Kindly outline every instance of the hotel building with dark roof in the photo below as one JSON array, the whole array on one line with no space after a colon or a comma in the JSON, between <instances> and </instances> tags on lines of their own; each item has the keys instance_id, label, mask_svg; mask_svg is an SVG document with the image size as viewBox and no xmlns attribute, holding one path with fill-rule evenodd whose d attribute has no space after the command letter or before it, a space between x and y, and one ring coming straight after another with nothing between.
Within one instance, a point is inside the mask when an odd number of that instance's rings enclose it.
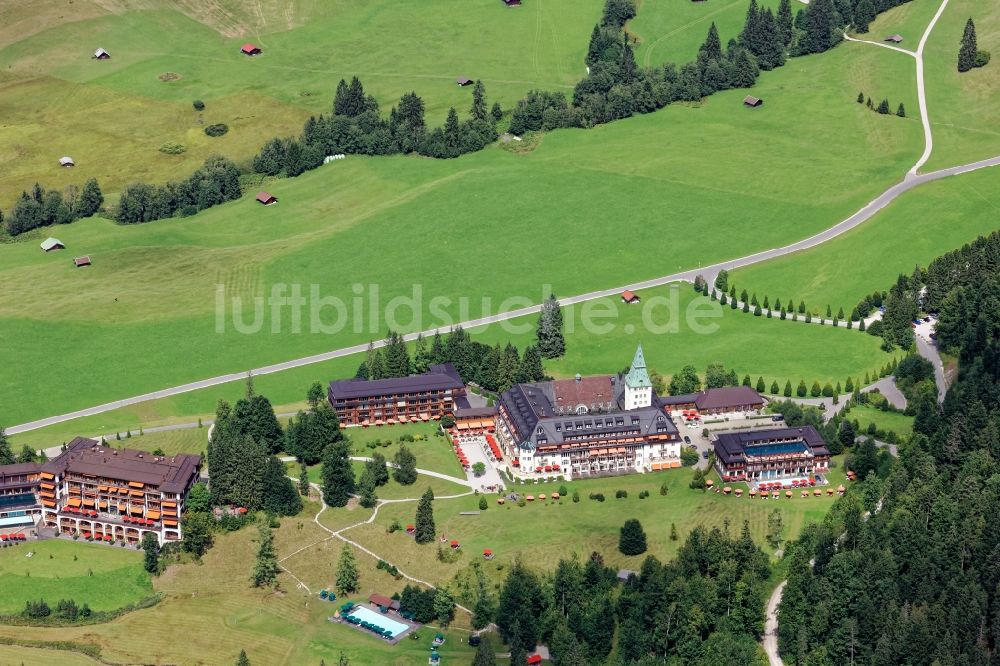
<instances>
[{"instance_id":1,"label":"hotel building with dark roof","mask_svg":"<svg viewBox=\"0 0 1000 666\"><path fill-rule=\"evenodd\" d=\"M568 478L650 471L680 466L680 434L652 388L640 345L627 373L614 376L595 376L516 385L501 395L498 402L497 437L513 467L512 473L527 477L555 472Z\"/></svg>"},{"instance_id":2,"label":"hotel building with dark roof","mask_svg":"<svg viewBox=\"0 0 1000 666\"><path fill-rule=\"evenodd\" d=\"M750 483L802 479L825 474L829 471L830 452L820 434L811 425L798 428L788 428L722 433L718 435L714 443L717 470L724 481L746 481Z\"/></svg>"},{"instance_id":3,"label":"hotel building with dark roof","mask_svg":"<svg viewBox=\"0 0 1000 666\"><path fill-rule=\"evenodd\" d=\"M373 380L351 379L330 382L328 392L329 403L337 414L341 424L348 426L364 426L435 420L445 415L454 413L456 399L465 395L465 385L451 363L431 365L426 373L398 378Z\"/></svg>"},{"instance_id":4,"label":"hotel building with dark roof","mask_svg":"<svg viewBox=\"0 0 1000 666\"><path fill-rule=\"evenodd\" d=\"M128 449L118 449L92 439L76 437L58 457L46 462L0 466L0 526L31 525L92 537L97 540L138 543L146 532L154 533L161 544L182 538L180 521L187 493L199 477L202 461L199 455L156 456L148 452Z\"/></svg>"}]
</instances>

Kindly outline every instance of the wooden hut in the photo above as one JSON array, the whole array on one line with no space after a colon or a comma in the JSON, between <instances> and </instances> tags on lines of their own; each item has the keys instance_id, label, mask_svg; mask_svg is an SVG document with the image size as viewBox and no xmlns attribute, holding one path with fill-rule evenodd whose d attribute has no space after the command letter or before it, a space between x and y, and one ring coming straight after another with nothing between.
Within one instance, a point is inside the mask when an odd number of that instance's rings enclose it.
<instances>
[{"instance_id":1,"label":"wooden hut","mask_svg":"<svg viewBox=\"0 0 1000 666\"><path fill-rule=\"evenodd\" d=\"M251 43L246 43L241 47L240 52L245 55L250 56L255 56L261 54L262 50L257 46Z\"/></svg>"},{"instance_id":2,"label":"wooden hut","mask_svg":"<svg viewBox=\"0 0 1000 666\"><path fill-rule=\"evenodd\" d=\"M278 198L267 192L261 191L256 196L256 201L266 206L272 205L278 202Z\"/></svg>"},{"instance_id":3,"label":"wooden hut","mask_svg":"<svg viewBox=\"0 0 1000 666\"><path fill-rule=\"evenodd\" d=\"M75 162L72 157L64 156L59 159L59 165L63 167L71 167L75 166Z\"/></svg>"},{"instance_id":4,"label":"wooden hut","mask_svg":"<svg viewBox=\"0 0 1000 666\"><path fill-rule=\"evenodd\" d=\"M106 49L101 48L97 48L94 53L92 57L99 60L106 60L111 58L110 53L105 50Z\"/></svg>"},{"instance_id":5,"label":"wooden hut","mask_svg":"<svg viewBox=\"0 0 1000 666\"><path fill-rule=\"evenodd\" d=\"M755 97L751 95L747 95L743 100L743 104L748 107L754 108L762 106L763 100L759 98Z\"/></svg>"},{"instance_id":6,"label":"wooden hut","mask_svg":"<svg viewBox=\"0 0 1000 666\"><path fill-rule=\"evenodd\" d=\"M83 257L78 257L74 259L74 265L78 268L93 265L89 256L81 256Z\"/></svg>"}]
</instances>

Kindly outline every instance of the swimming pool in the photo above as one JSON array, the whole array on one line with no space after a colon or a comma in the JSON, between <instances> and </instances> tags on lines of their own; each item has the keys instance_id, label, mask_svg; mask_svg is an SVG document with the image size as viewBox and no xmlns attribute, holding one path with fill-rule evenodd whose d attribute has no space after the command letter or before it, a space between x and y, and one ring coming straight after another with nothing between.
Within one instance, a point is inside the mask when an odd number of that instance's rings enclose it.
<instances>
[{"instance_id":1,"label":"swimming pool","mask_svg":"<svg viewBox=\"0 0 1000 666\"><path fill-rule=\"evenodd\" d=\"M356 618L379 626L391 632L392 637L395 638L409 629L408 625L393 620L386 616L362 606L357 606L348 614Z\"/></svg>"}]
</instances>

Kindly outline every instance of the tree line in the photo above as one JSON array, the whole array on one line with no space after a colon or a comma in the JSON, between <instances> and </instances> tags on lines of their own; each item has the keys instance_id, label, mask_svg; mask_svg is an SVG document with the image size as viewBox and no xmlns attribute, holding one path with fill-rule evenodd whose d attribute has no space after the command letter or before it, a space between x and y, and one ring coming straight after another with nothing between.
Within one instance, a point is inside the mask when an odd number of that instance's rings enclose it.
<instances>
[{"instance_id":1,"label":"tree line","mask_svg":"<svg viewBox=\"0 0 1000 666\"><path fill-rule=\"evenodd\" d=\"M945 321L938 338L959 356L958 376L939 411L936 405L917 414L914 433L894 463L865 477L863 483L840 500L823 524L806 530L790 552L789 576L780 611L779 638L785 663L806 664L848 663L889 665L917 663L994 664L1000 647L1000 525L995 518L1000 508L1000 293L1000 278L994 266L996 234L936 259L927 269L927 297ZM917 378L924 372L915 364L905 374Z\"/></svg>"},{"instance_id":2,"label":"tree line","mask_svg":"<svg viewBox=\"0 0 1000 666\"><path fill-rule=\"evenodd\" d=\"M650 556L644 560L638 572L622 584L617 579L616 570L606 565L597 552L582 562L576 556L560 560L552 573L540 574L518 561L511 567L496 597L481 587L474 605L473 626L494 620L503 639L509 646L512 664L523 664L525 655L539 644L547 644L555 666L602 663L615 653L619 664L636 665L667 663L715 664L724 663L754 663L757 638L762 634L764 617L763 589L770 572L768 558L752 540L746 522L738 536L732 536L727 529L695 527L687 537L674 560L666 564ZM487 603L478 602L485 595Z\"/></svg>"},{"instance_id":3,"label":"tree line","mask_svg":"<svg viewBox=\"0 0 1000 666\"><path fill-rule=\"evenodd\" d=\"M432 364L452 363L465 383L474 383L488 391L500 393L507 390L517 383L542 381L545 377L539 346L530 345L525 348L523 355L509 342L502 348L498 342L493 347L472 339L460 326L443 335L438 331L429 341L421 335L415 340L412 358L402 335L390 330L382 348L376 348L370 343L364 360L354 376L361 379L379 379L399 377L425 372Z\"/></svg>"},{"instance_id":4,"label":"tree line","mask_svg":"<svg viewBox=\"0 0 1000 666\"><path fill-rule=\"evenodd\" d=\"M121 224L137 224L175 216L186 217L213 206L242 197L240 170L232 161L221 156L211 156L191 176L184 180L158 185L141 182L127 184L121 193L114 220Z\"/></svg>"},{"instance_id":5,"label":"tree line","mask_svg":"<svg viewBox=\"0 0 1000 666\"><path fill-rule=\"evenodd\" d=\"M48 190L36 183L30 192L22 191L6 219L0 210L0 223L11 237L36 228L68 223L96 214L103 204L104 198L96 179L91 178L87 180L81 190L74 185L70 185L62 191L52 189Z\"/></svg>"}]
</instances>

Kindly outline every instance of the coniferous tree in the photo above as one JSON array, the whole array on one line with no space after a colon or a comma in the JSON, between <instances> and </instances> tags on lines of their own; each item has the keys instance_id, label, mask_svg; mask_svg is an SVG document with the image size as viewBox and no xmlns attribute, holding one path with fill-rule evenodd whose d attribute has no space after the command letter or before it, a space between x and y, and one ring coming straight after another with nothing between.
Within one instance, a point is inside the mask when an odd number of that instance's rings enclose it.
<instances>
[{"instance_id":1,"label":"coniferous tree","mask_svg":"<svg viewBox=\"0 0 1000 666\"><path fill-rule=\"evenodd\" d=\"M362 472L358 484L359 502L362 507L367 508L373 508L377 505L378 501L376 493L376 483L372 471L366 466Z\"/></svg>"},{"instance_id":2,"label":"coniferous tree","mask_svg":"<svg viewBox=\"0 0 1000 666\"><path fill-rule=\"evenodd\" d=\"M392 473L393 479L398 483L402 485L412 485L417 479L416 462L416 458L409 448L402 444L394 456L394 469Z\"/></svg>"},{"instance_id":3,"label":"coniferous tree","mask_svg":"<svg viewBox=\"0 0 1000 666\"><path fill-rule=\"evenodd\" d=\"M976 62L978 51L978 45L975 24L970 16L966 23L961 41L958 57L958 72L965 72L970 70L977 66Z\"/></svg>"},{"instance_id":4,"label":"coniferous tree","mask_svg":"<svg viewBox=\"0 0 1000 666\"><path fill-rule=\"evenodd\" d=\"M794 33L792 9L790 0L781 0L776 17L776 23L779 36L784 47L790 46L792 42Z\"/></svg>"},{"instance_id":5,"label":"coniferous tree","mask_svg":"<svg viewBox=\"0 0 1000 666\"><path fill-rule=\"evenodd\" d=\"M245 650L241 650L236 662L236 666L250 666L251 662L249 660Z\"/></svg>"},{"instance_id":6,"label":"coniferous tree","mask_svg":"<svg viewBox=\"0 0 1000 666\"><path fill-rule=\"evenodd\" d=\"M253 571L251 575L251 581L254 587L270 586L275 582L279 568L273 542L273 535L271 527L263 520L258 523L258 550Z\"/></svg>"},{"instance_id":7,"label":"coniferous tree","mask_svg":"<svg viewBox=\"0 0 1000 666\"><path fill-rule=\"evenodd\" d=\"M876 110L878 114L886 115L890 113L890 108L889 103L887 99L883 99L878 106Z\"/></svg>"},{"instance_id":8,"label":"coniferous tree","mask_svg":"<svg viewBox=\"0 0 1000 666\"><path fill-rule=\"evenodd\" d=\"M298 486L300 495L308 497L310 488L307 465L304 462L300 463L299 478L299 482Z\"/></svg>"},{"instance_id":9,"label":"coniferous tree","mask_svg":"<svg viewBox=\"0 0 1000 666\"><path fill-rule=\"evenodd\" d=\"M431 355L431 351L428 347L427 342L421 333L419 334L414 344L413 373L420 374L425 373L433 362Z\"/></svg>"},{"instance_id":10,"label":"coniferous tree","mask_svg":"<svg viewBox=\"0 0 1000 666\"><path fill-rule=\"evenodd\" d=\"M142 545L144 553L144 568L146 572L156 574L159 567L159 543L155 534L151 532L147 532L143 534Z\"/></svg>"},{"instance_id":11,"label":"coniferous tree","mask_svg":"<svg viewBox=\"0 0 1000 666\"><path fill-rule=\"evenodd\" d=\"M104 198L101 190L96 179L92 178L86 181L77 200L75 207L77 216L81 218L89 217L97 213L103 204Z\"/></svg>"},{"instance_id":12,"label":"coniferous tree","mask_svg":"<svg viewBox=\"0 0 1000 666\"><path fill-rule=\"evenodd\" d=\"M906 114L904 104L901 102L898 107L896 113L897 117L906 117Z\"/></svg>"},{"instance_id":13,"label":"coniferous tree","mask_svg":"<svg viewBox=\"0 0 1000 666\"><path fill-rule=\"evenodd\" d=\"M371 471L371 474L376 486L382 486L389 482L389 474L385 457L380 452L376 451L372 453L371 458L365 465L366 469Z\"/></svg>"},{"instance_id":14,"label":"coniferous tree","mask_svg":"<svg viewBox=\"0 0 1000 666\"><path fill-rule=\"evenodd\" d=\"M434 495L429 487L421 497L416 510L414 537L416 543L421 544L431 543L436 538L436 531L433 513L433 504Z\"/></svg>"},{"instance_id":15,"label":"coniferous tree","mask_svg":"<svg viewBox=\"0 0 1000 666\"><path fill-rule=\"evenodd\" d=\"M635 519L630 519L625 522L620 530L619 541L619 551L625 555L639 555L646 551L647 546L645 533L639 521Z\"/></svg>"},{"instance_id":16,"label":"coniferous tree","mask_svg":"<svg viewBox=\"0 0 1000 666\"><path fill-rule=\"evenodd\" d=\"M538 344L538 350L543 358L559 358L565 354L565 340L563 336L563 316L558 302L552 293L547 300L543 303L537 326L536 333Z\"/></svg>"},{"instance_id":17,"label":"coniferous tree","mask_svg":"<svg viewBox=\"0 0 1000 666\"><path fill-rule=\"evenodd\" d=\"M353 545L344 542L341 552L337 567L336 576L336 585L337 593L341 596L352 593L357 591L358 587L359 575L356 560L353 554Z\"/></svg>"},{"instance_id":18,"label":"coniferous tree","mask_svg":"<svg viewBox=\"0 0 1000 666\"><path fill-rule=\"evenodd\" d=\"M323 464L322 478L324 501L330 506L339 507L346 506L350 496L355 490L354 470L351 464L349 446L344 440L328 445L324 450L322 460Z\"/></svg>"},{"instance_id":19,"label":"coniferous tree","mask_svg":"<svg viewBox=\"0 0 1000 666\"><path fill-rule=\"evenodd\" d=\"M261 506L266 512L282 516L292 516L298 514L302 508L302 500L291 480L286 474L284 465L276 456L268 456L262 480L262 496Z\"/></svg>"},{"instance_id":20,"label":"coniferous tree","mask_svg":"<svg viewBox=\"0 0 1000 666\"><path fill-rule=\"evenodd\" d=\"M494 649L491 641L489 635L484 635L480 637L480 642L476 650L472 666L497 666Z\"/></svg>"},{"instance_id":21,"label":"coniferous tree","mask_svg":"<svg viewBox=\"0 0 1000 666\"><path fill-rule=\"evenodd\" d=\"M853 23L856 31L861 34L867 33L869 29L869 24L876 19L876 10L872 0L860 0L855 7L853 14Z\"/></svg>"},{"instance_id":22,"label":"coniferous tree","mask_svg":"<svg viewBox=\"0 0 1000 666\"><path fill-rule=\"evenodd\" d=\"M488 117L485 93L485 88L481 80L476 80L472 93L473 99L472 105L470 110L470 114L473 119L486 122Z\"/></svg>"}]
</instances>

